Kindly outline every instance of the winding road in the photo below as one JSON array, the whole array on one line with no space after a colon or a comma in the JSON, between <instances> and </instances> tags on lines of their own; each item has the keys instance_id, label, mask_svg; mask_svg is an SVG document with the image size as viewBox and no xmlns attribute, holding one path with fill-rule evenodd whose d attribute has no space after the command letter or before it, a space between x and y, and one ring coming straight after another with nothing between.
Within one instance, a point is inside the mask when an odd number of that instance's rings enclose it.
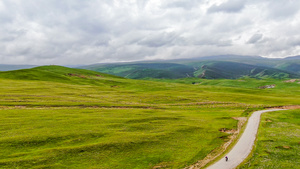
<instances>
[{"instance_id":1,"label":"winding road","mask_svg":"<svg viewBox=\"0 0 300 169\"><path fill-rule=\"evenodd\" d=\"M252 148L253 148L257 133L260 121L260 117L262 113L274 111L285 110L283 109L272 109L270 110L263 110L254 112L249 119L246 128L244 132L236 144L229 153L228 153L220 160L208 167L206 168L209 169L233 169L235 168L246 159L251 152ZM229 160L226 163L225 159L225 156L227 156Z\"/></svg>"}]
</instances>

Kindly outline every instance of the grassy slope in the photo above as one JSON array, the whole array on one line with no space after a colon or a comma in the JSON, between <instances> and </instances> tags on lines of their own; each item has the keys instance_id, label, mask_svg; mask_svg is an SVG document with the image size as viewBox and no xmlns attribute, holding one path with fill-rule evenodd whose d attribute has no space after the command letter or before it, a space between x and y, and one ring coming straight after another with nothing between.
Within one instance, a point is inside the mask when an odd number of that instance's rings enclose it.
<instances>
[{"instance_id":1,"label":"grassy slope","mask_svg":"<svg viewBox=\"0 0 300 169\"><path fill-rule=\"evenodd\" d=\"M274 90L270 89L264 90L248 87L225 87L209 85L200 85L130 80L102 74L95 72L54 66L50 66L21 71L5 72L0 73L0 106L1 132L0 143L2 150L0 154L0 168L31 168L35 167L68 168L149 168L159 165L174 168L179 168L203 158L210 152L226 141L228 134L219 132L219 128L236 128L237 121L230 118L245 115L244 111L249 108L255 108L262 106L295 104L300 102L300 98L294 93L299 91L299 87L282 87L282 90Z\"/></svg>"},{"instance_id":2,"label":"grassy slope","mask_svg":"<svg viewBox=\"0 0 300 169\"><path fill-rule=\"evenodd\" d=\"M287 80L273 79L263 79L259 80L250 78L238 79L239 80L223 79L216 79L212 80L208 79L188 78L184 78L186 79L178 79L174 80L166 79L162 80L152 79L150 80L155 81L173 83L188 84L192 84L195 86L208 87L223 88L227 88L229 90L234 90L239 91L242 93L241 94L246 92L247 90L251 91L255 95L259 94L260 92L262 95L266 95L273 94L279 96L283 96L287 94L291 94L295 96L300 95L300 93L298 81L291 83L284 82ZM276 88L264 90L258 88L267 85L271 85L274 84Z\"/></svg>"},{"instance_id":3,"label":"grassy slope","mask_svg":"<svg viewBox=\"0 0 300 169\"><path fill-rule=\"evenodd\" d=\"M288 71L292 72L296 72L300 73L300 63L282 63L284 64L279 64L275 67L277 68Z\"/></svg>"},{"instance_id":4,"label":"grassy slope","mask_svg":"<svg viewBox=\"0 0 300 169\"><path fill-rule=\"evenodd\" d=\"M262 115L262 122L259 129L257 145L255 148L254 153L252 158L240 168L259 168L270 169L293 168L300 168L300 144L299 140L300 134L300 110L291 110L287 111L266 113Z\"/></svg>"}]
</instances>

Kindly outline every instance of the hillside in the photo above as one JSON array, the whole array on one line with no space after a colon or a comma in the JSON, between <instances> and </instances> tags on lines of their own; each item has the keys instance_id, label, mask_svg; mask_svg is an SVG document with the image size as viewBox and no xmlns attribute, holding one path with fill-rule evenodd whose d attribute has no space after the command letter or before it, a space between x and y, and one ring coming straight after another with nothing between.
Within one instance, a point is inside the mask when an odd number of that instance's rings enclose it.
<instances>
[{"instance_id":1,"label":"hillside","mask_svg":"<svg viewBox=\"0 0 300 169\"><path fill-rule=\"evenodd\" d=\"M202 62L188 63L192 66L197 70L194 72L195 77L203 78L208 79L236 79L244 77L259 78L257 79L266 78L273 78L277 79L294 78L299 78L300 76L299 74L290 72L287 71L274 68L258 66L240 63L233 62L213 61L206 61Z\"/></svg>"},{"instance_id":2,"label":"hillside","mask_svg":"<svg viewBox=\"0 0 300 169\"><path fill-rule=\"evenodd\" d=\"M116 79L117 78L122 78L116 76L105 74L98 72L88 70L80 69L69 68L61 66L57 66L51 65L53 66L42 66L29 69L23 69L11 71L8 71L0 72L0 78L10 79L17 80L38 80L43 81L60 82L64 83L83 84L98 83L100 79L103 81L112 78Z\"/></svg>"},{"instance_id":3,"label":"hillside","mask_svg":"<svg viewBox=\"0 0 300 169\"><path fill-rule=\"evenodd\" d=\"M287 83L281 80L259 80L255 79L233 80L211 80L195 78L198 84L188 83L184 84L169 82L161 82L127 79L87 70L65 68L60 66L45 66L36 68L5 72L0 72L0 106L1 134L0 143L1 147L0 156L0 162L1 168L113 168L132 169L157 168L161 166L168 168L183 168L204 158L210 153L219 151L220 147L227 142L232 134L221 131L225 130L236 130L238 125L237 117L246 117L254 110L261 109L266 107L298 104L300 91L298 82ZM268 89L261 89L257 87L268 84L275 84L276 88ZM185 79L184 81L195 80L193 79Z\"/></svg>"},{"instance_id":4,"label":"hillside","mask_svg":"<svg viewBox=\"0 0 300 169\"><path fill-rule=\"evenodd\" d=\"M275 67L279 69L284 70L291 72L294 72L300 74L300 63L289 62L287 63L277 64Z\"/></svg>"},{"instance_id":5,"label":"hillside","mask_svg":"<svg viewBox=\"0 0 300 169\"><path fill-rule=\"evenodd\" d=\"M300 78L300 66L297 57L282 59L269 59L260 57L240 56L215 56L213 57L207 57L182 60L159 61L150 63L130 63L108 64L99 64L81 67L82 68L110 74L133 79L144 79L148 78L167 79L176 79L188 77L195 77L209 79L235 79L244 77L248 77L260 79L265 78L275 78L279 79L290 78Z\"/></svg>"}]
</instances>

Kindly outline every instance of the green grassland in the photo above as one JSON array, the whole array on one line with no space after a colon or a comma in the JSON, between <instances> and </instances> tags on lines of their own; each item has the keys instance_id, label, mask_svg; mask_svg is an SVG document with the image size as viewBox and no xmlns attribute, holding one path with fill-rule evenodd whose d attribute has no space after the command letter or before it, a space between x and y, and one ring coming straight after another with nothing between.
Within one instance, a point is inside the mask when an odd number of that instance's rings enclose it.
<instances>
[{"instance_id":1,"label":"green grassland","mask_svg":"<svg viewBox=\"0 0 300 169\"><path fill-rule=\"evenodd\" d=\"M212 79L214 80L208 79L191 78L177 79L149 79L147 80L162 82L174 83L187 84L192 84L196 86L206 86L223 87L236 88L245 89L249 89L253 90L258 89L263 86L270 85L274 85L276 86L272 89L266 90L268 92L282 94L288 92L290 92L296 94L300 94L299 85L300 79L295 81L296 82L288 82L288 80L276 79L269 79L271 78L263 79L258 79L248 78L247 77L243 78L234 80L230 79ZM260 90L258 91L264 92L264 90Z\"/></svg>"},{"instance_id":2,"label":"green grassland","mask_svg":"<svg viewBox=\"0 0 300 169\"><path fill-rule=\"evenodd\" d=\"M254 168L273 169L277 169L288 168L293 169L300 168L300 144L299 140L300 136L300 110L291 110L287 111L266 113L262 115L262 120L259 131L258 136L257 145L253 153L253 157L240 168Z\"/></svg>"},{"instance_id":3,"label":"green grassland","mask_svg":"<svg viewBox=\"0 0 300 169\"><path fill-rule=\"evenodd\" d=\"M105 169L118 168L126 169L139 168L181 168L202 159L213 150L219 147L228 140L230 134L219 132L221 128L233 129L237 128L237 121L231 117L247 116L252 110L266 107L298 104L300 100L299 96L300 88L298 83L285 83L278 80L261 81L252 79L245 79L245 81L232 80L207 81L197 84L174 82L161 82L138 80L132 80L81 69L73 69L57 66L46 66L30 69L5 72L0 72L0 134L0 168L101 168ZM264 84L274 83L278 83L278 88L270 89L258 89L255 83Z\"/></svg>"}]
</instances>

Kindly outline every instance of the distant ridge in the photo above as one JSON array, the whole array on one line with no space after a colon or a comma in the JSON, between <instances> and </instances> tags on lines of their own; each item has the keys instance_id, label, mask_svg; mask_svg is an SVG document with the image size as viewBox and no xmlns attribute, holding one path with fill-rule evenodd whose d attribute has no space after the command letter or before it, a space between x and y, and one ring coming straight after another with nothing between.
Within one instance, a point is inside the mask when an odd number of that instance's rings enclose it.
<instances>
[{"instance_id":1,"label":"distant ridge","mask_svg":"<svg viewBox=\"0 0 300 169\"><path fill-rule=\"evenodd\" d=\"M27 69L35 67L38 67L35 65L14 65L4 64L0 64L0 71L7 71L16 70L23 69Z\"/></svg>"},{"instance_id":2,"label":"distant ridge","mask_svg":"<svg viewBox=\"0 0 300 169\"><path fill-rule=\"evenodd\" d=\"M290 56L282 59L287 60L300 60L300 55L296 56Z\"/></svg>"},{"instance_id":3,"label":"distant ridge","mask_svg":"<svg viewBox=\"0 0 300 169\"><path fill-rule=\"evenodd\" d=\"M172 79L191 77L195 77L209 79L235 79L244 77L259 78L257 79L266 78L275 78L279 79L292 78L300 78L300 56L296 56L285 58L266 58L258 56L221 55L202 57L195 58L183 59L150 61L126 63L104 64L97 64L80 67L80 68L92 70L124 77L128 78L137 79L157 78Z\"/></svg>"}]
</instances>

